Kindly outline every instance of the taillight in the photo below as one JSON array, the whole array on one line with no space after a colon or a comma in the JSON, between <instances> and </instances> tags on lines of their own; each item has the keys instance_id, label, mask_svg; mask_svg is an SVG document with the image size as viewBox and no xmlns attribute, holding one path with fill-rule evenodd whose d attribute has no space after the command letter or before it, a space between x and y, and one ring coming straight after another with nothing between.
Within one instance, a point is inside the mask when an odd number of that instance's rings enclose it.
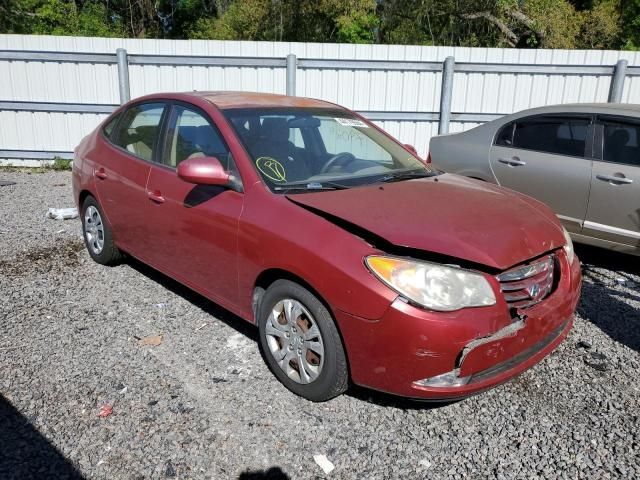
<instances>
[{"instance_id":1,"label":"taillight","mask_svg":"<svg viewBox=\"0 0 640 480\"><path fill-rule=\"evenodd\" d=\"M427 164L431 164L432 163L432 159L430 151L427 157L426 162Z\"/></svg>"}]
</instances>

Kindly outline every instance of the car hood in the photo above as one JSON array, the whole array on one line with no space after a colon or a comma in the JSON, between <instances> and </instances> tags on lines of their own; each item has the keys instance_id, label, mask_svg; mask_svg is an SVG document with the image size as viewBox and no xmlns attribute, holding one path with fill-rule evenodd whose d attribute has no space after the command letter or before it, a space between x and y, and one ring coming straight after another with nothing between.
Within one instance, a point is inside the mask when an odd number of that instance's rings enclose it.
<instances>
[{"instance_id":1,"label":"car hood","mask_svg":"<svg viewBox=\"0 0 640 480\"><path fill-rule=\"evenodd\" d=\"M395 246L412 248L478 263L502 270L564 245L565 241L560 222L550 209L543 204L531 198L504 188L451 174L443 174L432 177L340 190L288 195L289 200L320 215L339 220L382 238Z\"/></svg>"}]
</instances>

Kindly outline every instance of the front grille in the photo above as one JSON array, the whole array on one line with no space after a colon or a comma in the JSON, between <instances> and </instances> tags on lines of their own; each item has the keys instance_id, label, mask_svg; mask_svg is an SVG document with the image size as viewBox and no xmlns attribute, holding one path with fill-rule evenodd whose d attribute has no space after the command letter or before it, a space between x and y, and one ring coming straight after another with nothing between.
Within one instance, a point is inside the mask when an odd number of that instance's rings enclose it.
<instances>
[{"instance_id":1,"label":"front grille","mask_svg":"<svg viewBox=\"0 0 640 480\"><path fill-rule=\"evenodd\" d=\"M552 291L554 285L555 255L548 255L527 264L519 266L504 272L496 276L501 286L501 290L508 305L513 308L524 308L532 306L538 303L548 296Z\"/></svg>"}]
</instances>

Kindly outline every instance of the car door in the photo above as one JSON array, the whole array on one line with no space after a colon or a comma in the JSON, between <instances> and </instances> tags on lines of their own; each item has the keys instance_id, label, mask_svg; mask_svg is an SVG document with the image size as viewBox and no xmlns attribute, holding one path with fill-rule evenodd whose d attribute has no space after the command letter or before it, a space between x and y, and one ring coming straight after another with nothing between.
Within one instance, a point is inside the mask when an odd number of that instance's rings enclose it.
<instances>
[{"instance_id":1,"label":"car door","mask_svg":"<svg viewBox=\"0 0 640 480\"><path fill-rule=\"evenodd\" d=\"M97 193L102 207L112 227L116 241L121 248L135 256L145 251L145 238L141 229L144 222L147 199L146 186L151 167L151 163L156 149L161 120L165 109L165 102L136 103L120 114L116 125L109 124L107 131L103 132L106 141L97 159L94 173Z\"/></svg>"},{"instance_id":2,"label":"car door","mask_svg":"<svg viewBox=\"0 0 640 480\"><path fill-rule=\"evenodd\" d=\"M601 115L597 118L596 155L598 159L594 163L589 204L583 234L601 239L640 248L640 119Z\"/></svg>"},{"instance_id":3,"label":"car door","mask_svg":"<svg viewBox=\"0 0 640 480\"><path fill-rule=\"evenodd\" d=\"M237 299L237 230L244 199L240 180L231 188L203 185L195 185L182 180L177 176L176 167L180 162L193 157L216 157L235 178L240 179L229 149L218 130L205 112L190 104L173 103L163 128L162 155L151 169L147 184L148 205L146 226L147 234L152 240L149 249L150 263L186 284L206 295L218 299L224 304Z\"/></svg>"},{"instance_id":4,"label":"car door","mask_svg":"<svg viewBox=\"0 0 640 480\"><path fill-rule=\"evenodd\" d=\"M490 164L499 184L531 196L549 205L559 217L569 232L580 233L586 215L591 177L593 134L592 115L538 115L514 120L501 128L498 132L490 152Z\"/></svg>"}]
</instances>

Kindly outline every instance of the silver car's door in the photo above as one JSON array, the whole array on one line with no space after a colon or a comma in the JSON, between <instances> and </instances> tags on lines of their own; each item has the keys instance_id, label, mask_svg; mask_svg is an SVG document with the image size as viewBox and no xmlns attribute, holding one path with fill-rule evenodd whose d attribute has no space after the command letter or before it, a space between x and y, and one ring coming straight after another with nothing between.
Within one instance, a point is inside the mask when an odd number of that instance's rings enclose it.
<instances>
[{"instance_id":1,"label":"silver car's door","mask_svg":"<svg viewBox=\"0 0 640 480\"><path fill-rule=\"evenodd\" d=\"M499 184L531 196L549 205L560 218L568 231L580 234L586 214L591 177L593 141L593 115L551 115L547 114L516 119L498 131L490 153L490 165Z\"/></svg>"},{"instance_id":2,"label":"silver car's door","mask_svg":"<svg viewBox=\"0 0 640 480\"><path fill-rule=\"evenodd\" d=\"M629 118L608 116L599 116L596 131L596 156L601 159L594 162L588 211L583 231L585 235L636 247L640 247L640 121Z\"/></svg>"}]
</instances>

